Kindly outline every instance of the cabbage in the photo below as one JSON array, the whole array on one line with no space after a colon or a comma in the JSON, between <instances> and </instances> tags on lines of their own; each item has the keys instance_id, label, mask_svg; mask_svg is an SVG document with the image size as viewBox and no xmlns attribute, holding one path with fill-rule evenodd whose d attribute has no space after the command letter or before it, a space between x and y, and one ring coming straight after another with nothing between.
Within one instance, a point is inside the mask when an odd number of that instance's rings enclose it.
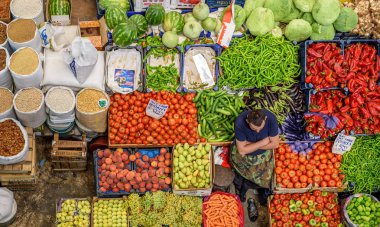
<instances>
[{"instance_id":1,"label":"cabbage","mask_svg":"<svg viewBox=\"0 0 380 227\"><path fill-rule=\"evenodd\" d=\"M244 8L247 18L248 18L252 11L258 7L263 7L264 5L265 0L246 0L244 4Z\"/></svg>"},{"instance_id":2,"label":"cabbage","mask_svg":"<svg viewBox=\"0 0 380 227\"><path fill-rule=\"evenodd\" d=\"M281 22L286 23L288 23L293 20L298 18L300 16L301 12L295 7L293 3L292 4L291 10L290 12L288 16L287 16L282 20L281 21Z\"/></svg>"},{"instance_id":3,"label":"cabbage","mask_svg":"<svg viewBox=\"0 0 380 227\"><path fill-rule=\"evenodd\" d=\"M312 12L313 17L317 23L318 23L322 25L328 25L334 23L334 22L338 17L340 13L340 4L339 0L316 0L316 2L313 7Z\"/></svg>"},{"instance_id":4,"label":"cabbage","mask_svg":"<svg viewBox=\"0 0 380 227\"><path fill-rule=\"evenodd\" d=\"M283 34L282 29L280 27L276 26L271 30L271 33L274 37L279 38L281 38Z\"/></svg>"},{"instance_id":5,"label":"cabbage","mask_svg":"<svg viewBox=\"0 0 380 227\"><path fill-rule=\"evenodd\" d=\"M311 39L314 40L331 40L334 38L335 34L335 30L333 25L321 25L317 23L313 23L312 26L312 30Z\"/></svg>"},{"instance_id":6,"label":"cabbage","mask_svg":"<svg viewBox=\"0 0 380 227\"><path fill-rule=\"evenodd\" d=\"M286 26L285 31L285 35L288 40L292 41L296 41L298 42L303 41L307 39L311 36L312 32L312 29L310 24L306 21L302 19L294 19Z\"/></svg>"},{"instance_id":7,"label":"cabbage","mask_svg":"<svg viewBox=\"0 0 380 227\"><path fill-rule=\"evenodd\" d=\"M245 10L240 6L235 4L234 7L234 15L235 31L239 30L244 23L247 17L246 16ZM222 12L221 17L221 21L223 21L223 18L226 11L227 11L228 7L226 7Z\"/></svg>"},{"instance_id":8,"label":"cabbage","mask_svg":"<svg viewBox=\"0 0 380 227\"><path fill-rule=\"evenodd\" d=\"M358 16L356 12L350 8L346 7L345 7L343 8L342 8L340 13L337 19L333 24L336 30L340 32L349 32L355 28L357 26L358 22Z\"/></svg>"},{"instance_id":9,"label":"cabbage","mask_svg":"<svg viewBox=\"0 0 380 227\"><path fill-rule=\"evenodd\" d=\"M315 4L315 0L293 0L293 2L298 9L303 12L311 12L314 4Z\"/></svg>"},{"instance_id":10,"label":"cabbage","mask_svg":"<svg viewBox=\"0 0 380 227\"><path fill-rule=\"evenodd\" d=\"M269 9L261 7L257 7L259 8L254 9L248 18L246 22L246 25L252 35L259 36L265 35L266 33L270 32L274 25L275 24L273 12Z\"/></svg>"},{"instance_id":11,"label":"cabbage","mask_svg":"<svg viewBox=\"0 0 380 227\"><path fill-rule=\"evenodd\" d=\"M217 19L215 18L207 17L206 19L201 22L202 28L206 31L214 31L217 25Z\"/></svg>"},{"instance_id":12,"label":"cabbage","mask_svg":"<svg viewBox=\"0 0 380 227\"><path fill-rule=\"evenodd\" d=\"M292 0L266 0L264 6L266 8L267 8L271 9L274 15L275 22L276 21L282 21L287 18L287 16L291 13L292 5Z\"/></svg>"},{"instance_id":13,"label":"cabbage","mask_svg":"<svg viewBox=\"0 0 380 227\"><path fill-rule=\"evenodd\" d=\"M165 46L169 48L173 48L177 46L179 41L179 38L175 31L169 31L167 32L165 32L162 37L162 42Z\"/></svg>"},{"instance_id":14,"label":"cabbage","mask_svg":"<svg viewBox=\"0 0 380 227\"><path fill-rule=\"evenodd\" d=\"M308 24L313 24L315 21L311 13L305 13L298 19L303 19L307 21L308 22L310 23Z\"/></svg>"}]
</instances>

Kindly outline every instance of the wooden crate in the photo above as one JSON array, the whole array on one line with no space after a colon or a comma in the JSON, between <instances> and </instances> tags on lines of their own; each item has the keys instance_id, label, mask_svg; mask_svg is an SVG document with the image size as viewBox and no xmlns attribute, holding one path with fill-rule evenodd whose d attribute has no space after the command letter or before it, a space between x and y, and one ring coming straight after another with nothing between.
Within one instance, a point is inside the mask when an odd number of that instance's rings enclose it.
<instances>
[{"instance_id":1,"label":"wooden crate","mask_svg":"<svg viewBox=\"0 0 380 227\"><path fill-rule=\"evenodd\" d=\"M37 164L37 155L35 138L35 134L33 133L33 129L27 128L28 137L29 141L29 151L24 161L11 165L0 165L0 182L1 186L5 186L12 190L34 190L37 182L36 180Z\"/></svg>"}]
</instances>

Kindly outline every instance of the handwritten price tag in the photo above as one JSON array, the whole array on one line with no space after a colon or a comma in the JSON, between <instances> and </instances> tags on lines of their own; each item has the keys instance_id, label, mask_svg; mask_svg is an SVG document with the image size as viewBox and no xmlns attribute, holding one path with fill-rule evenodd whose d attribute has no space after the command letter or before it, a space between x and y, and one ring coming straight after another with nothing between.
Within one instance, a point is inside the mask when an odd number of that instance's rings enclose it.
<instances>
[{"instance_id":1,"label":"handwritten price tag","mask_svg":"<svg viewBox=\"0 0 380 227\"><path fill-rule=\"evenodd\" d=\"M151 98L146 108L146 113L147 115L156 119L161 119L165 114L169 106L168 105L159 103L152 99Z\"/></svg>"},{"instance_id":2,"label":"handwritten price tag","mask_svg":"<svg viewBox=\"0 0 380 227\"><path fill-rule=\"evenodd\" d=\"M350 151L355 141L356 137L344 135L344 133L340 132L334 142L333 149L332 147L332 152L336 154L340 154L342 155L346 152Z\"/></svg>"}]
</instances>

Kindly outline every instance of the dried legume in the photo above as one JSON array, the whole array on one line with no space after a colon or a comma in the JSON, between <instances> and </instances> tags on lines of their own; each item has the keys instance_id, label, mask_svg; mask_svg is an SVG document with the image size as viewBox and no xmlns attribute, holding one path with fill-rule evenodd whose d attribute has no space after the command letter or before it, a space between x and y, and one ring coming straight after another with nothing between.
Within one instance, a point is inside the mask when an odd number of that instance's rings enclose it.
<instances>
[{"instance_id":1,"label":"dried legume","mask_svg":"<svg viewBox=\"0 0 380 227\"><path fill-rule=\"evenodd\" d=\"M72 94L66 89L59 88L55 88L49 92L47 98L46 97L47 104L51 110L52 109L54 112L58 112L60 113L69 111L72 107L74 100L74 98Z\"/></svg>"},{"instance_id":2,"label":"dried legume","mask_svg":"<svg viewBox=\"0 0 380 227\"><path fill-rule=\"evenodd\" d=\"M15 102L15 108L22 112L31 112L37 110L40 106L43 100L43 96L40 90L39 90L35 88L28 88L20 91L16 97Z\"/></svg>"},{"instance_id":3,"label":"dried legume","mask_svg":"<svg viewBox=\"0 0 380 227\"><path fill-rule=\"evenodd\" d=\"M5 24L0 23L0 44L2 44L6 41L7 37L6 33L7 27Z\"/></svg>"},{"instance_id":4,"label":"dried legume","mask_svg":"<svg viewBox=\"0 0 380 227\"><path fill-rule=\"evenodd\" d=\"M6 121L0 123L0 156L13 156L21 152L25 144L25 141L22 132L18 126L14 121L10 120L4 120Z\"/></svg>"},{"instance_id":5,"label":"dried legume","mask_svg":"<svg viewBox=\"0 0 380 227\"><path fill-rule=\"evenodd\" d=\"M12 21L8 26L8 35L11 40L15 42L20 43L26 42L31 40L35 37L36 29L36 25L34 21L30 19L19 19Z\"/></svg>"},{"instance_id":6,"label":"dried legume","mask_svg":"<svg viewBox=\"0 0 380 227\"><path fill-rule=\"evenodd\" d=\"M11 56L10 63L10 69L14 72L21 75L29 75L33 73L37 69L39 62L38 56L36 52L31 48L27 47L18 51Z\"/></svg>"},{"instance_id":7,"label":"dried legume","mask_svg":"<svg viewBox=\"0 0 380 227\"><path fill-rule=\"evenodd\" d=\"M10 109L12 105L14 95L13 97L13 95L10 91L4 88L0 88L0 104L1 102L0 109L0 113L2 113Z\"/></svg>"},{"instance_id":8,"label":"dried legume","mask_svg":"<svg viewBox=\"0 0 380 227\"><path fill-rule=\"evenodd\" d=\"M100 107L99 104L99 100L103 99L107 99L105 95L100 91L99 91L92 89L87 89L78 94L77 98L77 102L76 106L79 111L81 112L88 113L92 113L97 112L104 109L104 107Z\"/></svg>"},{"instance_id":9,"label":"dried legume","mask_svg":"<svg viewBox=\"0 0 380 227\"><path fill-rule=\"evenodd\" d=\"M4 49L0 49L0 71L2 71L6 66L6 51Z\"/></svg>"},{"instance_id":10,"label":"dried legume","mask_svg":"<svg viewBox=\"0 0 380 227\"><path fill-rule=\"evenodd\" d=\"M32 19L38 15L41 11L42 9L42 5L40 0L13 0L10 7L11 7L12 13L14 16L25 18Z\"/></svg>"}]
</instances>

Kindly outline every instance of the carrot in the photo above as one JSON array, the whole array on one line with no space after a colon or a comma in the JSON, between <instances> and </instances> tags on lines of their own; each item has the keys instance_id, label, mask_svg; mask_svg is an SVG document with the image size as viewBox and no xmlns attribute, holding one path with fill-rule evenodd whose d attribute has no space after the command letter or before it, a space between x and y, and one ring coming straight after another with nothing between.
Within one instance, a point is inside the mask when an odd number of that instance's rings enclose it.
<instances>
[{"instance_id":1,"label":"carrot","mask_svg":"<svg viewBox=\"0 0 380 227\"><path fill-rule=\"evenodd\" d=\"M205 207L204 213L206 216L206 221L207 227L240 227L240 213L237 201L233 197L225 195L219 194L215 194L210 197L208 201L204 203Z\"/></svg>"}]
</instances>

